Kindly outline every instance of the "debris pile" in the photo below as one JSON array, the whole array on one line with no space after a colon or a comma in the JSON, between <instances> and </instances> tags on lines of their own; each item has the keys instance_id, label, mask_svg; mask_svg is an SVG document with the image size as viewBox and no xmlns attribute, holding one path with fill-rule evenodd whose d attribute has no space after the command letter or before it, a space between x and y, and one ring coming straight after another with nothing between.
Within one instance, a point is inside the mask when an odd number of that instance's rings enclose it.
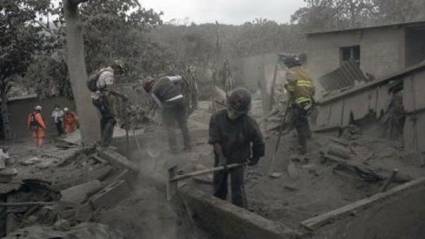
<instances>
[{"instance_id":1,"label":"debris pile","mask_svg":"<svg viewBox=\"0 0 425 239\"><path fill-rule=\"evenodd\" d=\"M44 154L23 159L16 164L19 169L19 174L11 181L7 183L0 183L2 213L0 234L9 238L35 238L97 238L101 239L112 238L124 238L120 234L103 225L94 223L98 214L103 210L113 207L131 193L131 187L129 183L134 181L138 171L138 166L112 150L97 150L92 148L80 150L74 149L69 157L51 157L54 155Z\"/></svg>"}]
</instances>

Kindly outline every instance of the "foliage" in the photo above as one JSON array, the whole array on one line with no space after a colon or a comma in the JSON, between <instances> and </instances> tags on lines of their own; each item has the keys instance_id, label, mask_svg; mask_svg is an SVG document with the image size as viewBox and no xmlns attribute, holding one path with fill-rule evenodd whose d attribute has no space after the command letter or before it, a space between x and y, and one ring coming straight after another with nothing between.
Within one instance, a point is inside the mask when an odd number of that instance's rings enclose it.
<instances>
[{"instance_id":1,"label":"foliage","mask_svg":"<svg viewBox=\"0 0 425 239\"><path fill-rule=\"evenodd\" d=\"M45 49L50 42L48 35L42 31L43 29L39 23L39 18L48 12L50 0L2 0L0 7L0 92L4 97L10 89L12 80L17 78L17 76L24 74L34 55Z\"/></svg>"},{"instance_id":2,"label":"foliage","mask_svg":"<svg viewBox=\"0 0 425 239\"><path fill-rule=\"evenodd\" d=\"M162 23L160 18L160 14L142 7L137 0L93 0L81 5L81 9L82 21L84 25L84 34L86 54L86 60L89 72L91 72L102 66L108 65L116 59L123 60L128 68L126 71L132 73L126 77L134 79L147 73L160 71L165 67L164 58L166 58L163 50L155 43L146 37L146 33Z\"/></svg>"},{"instance_id":3,"label":"foliage","mask_svg":"<svg viewBox=\"0 0 425 239\"><path fill-rule=\"evenodd\" d=\"M291 18L292 23L299 24L307 31L312 31L331 30L349 28L380 24L388 24L424 20L425 16L424 12L425 8L425 2L420 0L304 0L307 6L296 11Z\"/></svg>"}]
</instances>

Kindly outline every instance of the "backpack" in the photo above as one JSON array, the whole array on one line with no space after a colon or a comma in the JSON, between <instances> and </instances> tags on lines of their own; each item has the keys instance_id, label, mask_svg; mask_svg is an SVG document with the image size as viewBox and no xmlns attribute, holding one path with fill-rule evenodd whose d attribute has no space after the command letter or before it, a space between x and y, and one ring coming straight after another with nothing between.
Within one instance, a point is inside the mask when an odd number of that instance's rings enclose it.
<instances>
[{"instance_id":1,"label":"backpack","mask_svg":"<svg viewBox=\"0 0 425 239\"><path fill-rule=\"evenodd\" d=\"M35 114L36 113L31 113L30 124L31 129L37 129L39 126L39 124L36 119Z\"/></svg>"},{"instance_id":2,"label":"backpack","mask_svg":"<svg viewBox=\"0 0 425 239\"><path fill-rule=\"evenodd\" d=\"M90 75L88 81L87 80L87 85L88 89L92 92L95 92L99 90L97 86L97 82L100 76L103 72L107 71L107 69L100 69L102 70L98 70L94 73Z\"/></svg>"}]
</instances>

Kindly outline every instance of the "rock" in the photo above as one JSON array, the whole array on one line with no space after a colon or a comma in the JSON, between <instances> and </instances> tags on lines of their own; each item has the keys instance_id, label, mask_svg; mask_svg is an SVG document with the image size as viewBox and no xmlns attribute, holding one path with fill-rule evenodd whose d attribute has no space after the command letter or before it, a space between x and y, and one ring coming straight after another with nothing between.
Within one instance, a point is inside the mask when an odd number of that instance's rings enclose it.
<instances>
[{"instance_id":1,"label":"rock","mask_svg":"<svg viewBox=\"0 0 425 239\"><path fill-rule=\"evenodd\" d=\"M27 166L36 164L42 161L39 157L34 157L30 158L20 162L22 165Z\"/></svg>"},{"instance_id":2,"label":"rock","mask_svg":"<svg viewBox=\"0 0 425 239\"><path fill-rule=\"evenodd\" d=\"M284 185L284 188L288 190L293 192L298 191L298 188L294 187L296 186L288 185Z\"/></svg>"},{"instance_id":3,"label":"rock","mask_svg":"<svg viewBox=\"0 0 425 239\"><path fill-rule=\"evenodd\" d=\"M270 177L274 179L278 179L278 178L282 177L282 175L284 174L275 172L273 173L272 174L271 172Z\"/></svg>"},{"instance_id":4,"label":"rock","mask_svg":"<svg viewBox=\"0 0 425 239\"><path fill-rule=\"evenodd\" d=\"M339 144L329 144L327 150L327 154L338 157L338 158L345 159L350 159L351 157L351 151L346 147Z\"/></svg>"},{"instance_id":5,"label":"rock","mask_svg":"<svg viewBox=\"0 0 425 239\"><path fill-rule=\"evenodd\" d=\"M18 172L16 168L8 168L0 170L0 176L15 176L19 173Z\"/></svg>"},{"instance_id":6,"label":"rock","mask_svg":"<svg viewBox=\"0 0 425 239\"><path fill-rule=\"evenodd\" d=\"M288 165L287 170L288 174L290 177L290 178L294 179L298 178L298 169L296 167L295 163L291 161Z\"/></svg>"},{"instance_id":7,"label":"rock","mask_svg":"<svg viewBox=\"0 0 425 239\"><path fill-rule=\"evenodd\" d=\"M62 191L61 192L62 196L61 201L74 203L76 204L80 204L84 202L88 197L88 196L93 194L101 189L102 185L102 183L98 180L94 180L89 182L69 188Z\"/></svg>"}]
</instances>

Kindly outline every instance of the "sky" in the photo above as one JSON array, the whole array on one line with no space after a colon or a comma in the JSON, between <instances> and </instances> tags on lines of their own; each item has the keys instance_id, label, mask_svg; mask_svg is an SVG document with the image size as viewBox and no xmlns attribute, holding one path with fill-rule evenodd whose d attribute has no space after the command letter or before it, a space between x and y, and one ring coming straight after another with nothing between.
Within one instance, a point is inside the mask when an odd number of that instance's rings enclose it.
<instances>
[{"instance_id":1,"label":"sky","mask_svg":"<svg viewBox=\"0 0 425 239\"><path fill-rule=\"evenodd\" d=\"M304 0L139 0L143 7L150 9L151 8L159 12L160 11L164 12L163 19L166 22L176 18L181 24L185 18L189 20L187 23L193 22L198 24L203 23L209 23L217 21L224 24L231 24L238 25L259 18L264 18L281 23L289 23L292 14L301 7L305 6Z\"/></svg>"}]
</instances>

